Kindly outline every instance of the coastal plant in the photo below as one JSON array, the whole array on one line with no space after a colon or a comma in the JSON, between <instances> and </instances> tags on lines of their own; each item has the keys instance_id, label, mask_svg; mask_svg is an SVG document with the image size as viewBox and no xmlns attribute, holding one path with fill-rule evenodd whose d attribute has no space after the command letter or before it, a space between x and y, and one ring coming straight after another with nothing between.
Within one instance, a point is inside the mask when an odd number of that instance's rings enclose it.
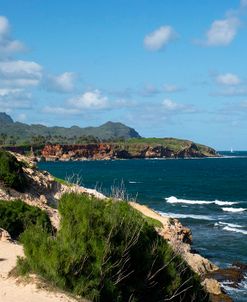
<instances>
[{"instance_id":1,"label":"coastal plant","mask_svg":"<svg viewBox=\"0 0 247 302\"><path fill-rule=\"evenodd\" d=\"M19 191L23 191L27 183L25 176L23 172L23 164L16 159L12 154L6 151L2 150L0 150L0 182L1 182L7 187L15 189Z\"/></svg>"},{"instance_id":2,"label":"coastal plant","mask_svg":"<svg viewBox=\"0 0 247 302\"><path fill-rule=\"evenodd\" d=\"M0 200L0 227L8 231L12 238L17 239L22 232L30 225L37 225L47 230L48 233L50 233L52 229L51 223L47 213L36 207L28 205L21 200L9 201Z\"/></svg>"},{"instance_id":3,"label":"coastal plant","mask_svg":"<svg viewBox=\"0 0 247 302\"><path fill-rule=\"evenodd\" d=\"M73 183L71 183L68 181L60 178L54 177L54 180L58 183L65 186L70 187L74 186L71 184Z\"/></svg>"},{"instance_id":4,"label":"coastal plant","mask_svg":"<svg viewBox=\"0 0 247 302\"><path fill-rule=\"evenodd\" d=\"M137 200L138 192L135 197L131 196L128 192L125 185L123 178L120 182L116 181L114 181L114 182L110 189L110 193L109 195L113 200L130 201L135 201Z\"/></svg>"},{"instance_id":5,"label":"coastal plant","mask_svg":"<svg viewBox=\"0 0 247 302\"><path fill-rule=\"evenodd\" d=\"M121 201L117 202L110 200L103 201L88 195L71 193L63 195L59 203L59 211L61 218L60 228L54 238L46 229L36 225L29 228L22 234L21 239L24 245L25 259L20 259L18 263L18 271L29 271L37 273L53 285L93 301L117 302L138 301L207 301L205 294L195 276L180 257L175 254L165 240L159 236L153 227L147 223L141 214L126 203Z\"/></svg>"},{"instance_id":6,"label":"coastal plant","mask_svg":"<svg viewBox=\"0 0 247 302\"><path fill-rule=\"evenodd\" d=\"M66 176L65 180L67 183L76 185L81 186L82 184L82 180L83 180L82 176L78 173L72 173L71 175L67 176Z\"/></svg>"}]
</instances>

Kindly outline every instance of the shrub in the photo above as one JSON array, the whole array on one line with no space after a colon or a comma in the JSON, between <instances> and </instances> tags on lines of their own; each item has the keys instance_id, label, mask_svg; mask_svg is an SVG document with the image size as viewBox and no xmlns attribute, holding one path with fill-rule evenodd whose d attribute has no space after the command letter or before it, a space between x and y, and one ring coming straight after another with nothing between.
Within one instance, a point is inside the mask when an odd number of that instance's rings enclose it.
<instances>
[{"instance_id":1,"label":"shrub","mask_svg":"<svg viewBox=\"0 0 247 302\"><path fill-rule=\"evenodd\" d=\"M0 181L1 181L8 187L13 188L19 191L24 191L26 184L26 180L23 171L22 167L22 163L18 162L16 158L13 155L6 151L2 150L0 150Z\"/></svg>"},{"instance_id":2,"label":"shrub","mask_svg":"<svg viewBox=\"0 0 247 302\"><path fill-rule=\"evenodd\" d=\"M120 302L125 301L163 301L172 297L171 301L195 301L208 301L196 277L180 258L173 253L166 241L157 234L153 227L146 222L140 213L133 209L125 202L102 201L85 195L65 194L60 201L59 208L61 219L60 229L54 238L44 229L37 226L30 227L22 234L21 239L24 245L26 260L19 261L19 271L21 271L20 266L24 266L23 271L28 267L46 279L54 285L71 292L94 301Z\"/></svg>"},{"instance_id":3,"label":"shrub","mask_svg":"<svg viewBox=\"0 0 247 302\"><path fill-rule=\"evenodd\" d=\"M17 239L19 236L28 226L36 224L43 227L47 232L51 232L52 226L51 228L51 223L47 213L36 207L31 206L26 204L22 201L18 200L14 201L6 201L0 200L0 227L8 231L13 239Z\"/></svg>"}]
</instances>

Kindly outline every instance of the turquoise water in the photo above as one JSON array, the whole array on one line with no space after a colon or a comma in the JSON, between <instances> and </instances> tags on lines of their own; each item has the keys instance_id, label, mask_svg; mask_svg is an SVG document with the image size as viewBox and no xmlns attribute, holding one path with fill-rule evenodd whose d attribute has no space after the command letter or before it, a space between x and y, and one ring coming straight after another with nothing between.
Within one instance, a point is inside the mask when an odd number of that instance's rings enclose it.
<instances>
[{"instance_id":1,"label":"turquoise water","mask_svg":"<svg viewBox=\"0 0 247 302\"><path fill-rule=\"evenodd\" d=\"M193 248L206 257L222 267L226 267L235 261L247 262L247 152L225 153L225 158L212 159L164 160L129 160L107 161L59 162L47 162L39 163L39 167L50 172L60 178L67 178L74 174L81 175L81 185L92 188L96 188L106 194L110 194L112 186L119 186L123 180L127 192L134 197L138 196L137 201L147 205L164 215L168 214L179 219L183 224L188 226L192 229L193 237ZM237 290L230 290L230 294L234 297L234 301L241 302L247 301L247 284L243 282L241 288Z\"/></svg>"}]
</instances>

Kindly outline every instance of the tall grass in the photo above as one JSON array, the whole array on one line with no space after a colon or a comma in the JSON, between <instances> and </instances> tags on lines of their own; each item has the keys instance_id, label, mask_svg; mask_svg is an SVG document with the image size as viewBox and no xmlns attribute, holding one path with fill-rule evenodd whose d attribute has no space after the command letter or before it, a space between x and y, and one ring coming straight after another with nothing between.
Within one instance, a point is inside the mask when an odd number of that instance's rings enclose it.
<instances>
[{"instance_id":1,"label":"tall grass","mask_svg":"<svg viewBox=\"0 0 247 302\"><path fill-rule=\"evenodd\" d=\"M207 301L196 277L180 258L176 256L168 245L145 220L142 215L131 207L125 202L102 201L86 195L66 194L60 199L59 210L61 217L61 225L56 237L52 237L45 229L38 226L31 227L25 231L21 237L24 247L26 258L19 261L19 269L29 270L37 273L54 285L80 296L85 297L93 301L117 302L128 301L150 301L154 302L169 299L173 301Z\"/></svg>"}]
</instances>

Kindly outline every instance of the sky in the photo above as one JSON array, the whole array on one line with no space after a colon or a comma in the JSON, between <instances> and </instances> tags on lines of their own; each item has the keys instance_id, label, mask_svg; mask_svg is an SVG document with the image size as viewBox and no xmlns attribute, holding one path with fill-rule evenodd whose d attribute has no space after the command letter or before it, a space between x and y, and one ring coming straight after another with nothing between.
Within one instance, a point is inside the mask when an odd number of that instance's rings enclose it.
<instances>
[{"instance_id":1,"label":"sky","mask_svg":"<svg viewBox=\"0 0 247 302\"><path fill-rule=\"evenodd\" d=\"M143 137L174 137L188 139L211 146L219 150L247 150L247 0L152 0L71 0L0 0L0 111L10 114L14 120L31 124L39 124L65 126L97 126L109 121L121 122L136 129Z\"/></svg>"}]
</instances>

